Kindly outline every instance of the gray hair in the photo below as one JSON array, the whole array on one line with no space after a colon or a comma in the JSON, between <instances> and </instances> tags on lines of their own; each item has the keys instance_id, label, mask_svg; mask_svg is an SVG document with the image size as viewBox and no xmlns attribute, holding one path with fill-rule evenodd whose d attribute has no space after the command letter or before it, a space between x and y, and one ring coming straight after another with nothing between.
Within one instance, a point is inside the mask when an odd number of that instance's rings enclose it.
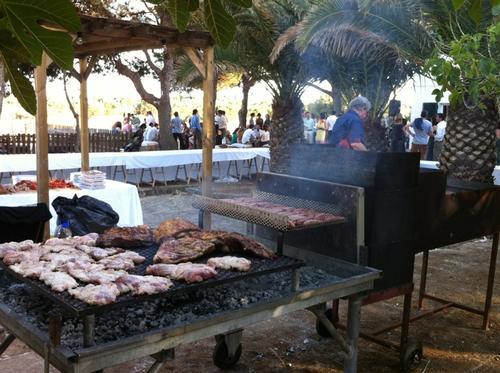
<instances>
[{"instance_id":1,"label":"gray hair","mask_svg":"<svg viewBox=\"0 0 500 373\"><path fill-rule=\"evenodd\" d=\"M369 100L365 97L361 96L359 96L350 101L349 105L349 109L361 110L363 109L370 110L371 108L371 104Z\"/></svg>"}]
</instances>

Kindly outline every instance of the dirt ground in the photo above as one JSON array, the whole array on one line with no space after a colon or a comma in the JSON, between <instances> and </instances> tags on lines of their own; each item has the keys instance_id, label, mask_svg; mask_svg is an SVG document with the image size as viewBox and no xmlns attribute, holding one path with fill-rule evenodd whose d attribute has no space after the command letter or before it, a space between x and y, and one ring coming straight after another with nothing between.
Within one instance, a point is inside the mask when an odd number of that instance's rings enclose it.
<instances>
[{"instance_id":1,"label":"dirt ground","mask_svg":"<svg viewBox=\"0 0 500 373\"><path fill-rule=\"evenodd\" d=\"M414 372L500 372L500 269L496 270L496 287L494 291L488 332L481 329L482 319L478 316L456 309L450 309L412 323L410 327L410 336L424 344L424 359ZM341 372L343 367L339 348L333 340L319 337L315 330L315 318L305 310L254 325L243 332L243 352L240 360L231 372ZM428 289L430 293L454 300L478 308L482 308L484 298L492 241L472 241L432 251L430 256L428 280ZM167 364L161 372L219 372L212 362L212 354L215 343L212 338L178 347L175 352L175 359ZM361 339L359 343L359 372L399 372L399 353ZM22 343L15 341L0 358L0 372L38 373L43 371L43 360ZM399 320L402 309L402 297L362 308L362 330L367 331ZM154 360L147 358L107 369L105 373L146 372ZM416 258L415 283L418 287L420 275L421 254ZM399 333L398 330L384 334L384 338L398 343ZM426 309L436 304L426 300ZM413 305L416 306L416 290L413 295ZM345 312L345 304L340 311Z\"/></svg>"}]
</instances>

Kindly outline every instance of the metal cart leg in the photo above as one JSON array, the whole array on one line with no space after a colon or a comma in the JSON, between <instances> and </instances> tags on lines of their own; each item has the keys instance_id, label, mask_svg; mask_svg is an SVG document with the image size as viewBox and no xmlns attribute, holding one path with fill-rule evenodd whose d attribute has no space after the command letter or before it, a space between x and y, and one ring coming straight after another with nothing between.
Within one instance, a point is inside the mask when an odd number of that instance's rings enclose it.
<instances>
[{"instance_id":1,"label":"metal cart leg","mask_svg":"<svg viewBox=\"0 0 500 373\"><path fill-rule=\"evenodd\" d=\"M44 373L49 373L50 367L50 356L52 348L56 346L60 345L61 340L62 324L62 315L58 312L49 312L49 342L45 345L44 358Z\"/></svg>"},{"instance_id":2,"label":"metal cart leg","mask_svg":"<svg viewBox=\"0 0 500 373\"><path fill-rule=\"evenodd\" d=\"M428 249L423 251L422 262L421 273L419 291L418 305L418 309L421 310L422 309L423 301L425 295L426 287L426 282L428 266L429 253Z\"/></svg>"},{"instance_id":3,"label":"metal cart leg","mask_svg":"<svg viewBox=\"0 0 500 373\"><path fill-rule=\"evenodd\" d=\"M87 347L93 346L95 343L95 316L96 315L92 314L90 315L84 316L83 323L84 321L84 346Z\"/></svg>"},{"instance_id":4,"label":"metal cart leg","mask_svg":"<svg viewBox=\"0 0 500 373\"><path fill-rule=\"evenodd\" d=\"M147 372L150 373L159 373L162 369L167 361L173 360L175 356L175 350L173 349L169 349L167 350L163 350L156 354L150 356L155 359L154 363Z\"/></svg>"},{"instance_id":5,"label":"metal cart leg","mask_svg":"<svg viewBox=\"0 0 500 373\"><path fill-rule=\"evenodd\" d=\"M357 372L358 354L358 339L360 331L360 324L362 297L351 297L348 301L348 315L347 336L348 352L346 357L344 361L344 369L346 373L353 372Z\"/></svg>"},{"instance_id":6,"label":"metal cart leg","mask_svg":"<svg viewBox=\"0 0 500 373\"><path fill-rule=\"evenodd\" d=\"M0 355L2 355L5 351L16 338L13 334L7 334L6 338L3 341L0 345Z\"/></svg>"},{"instance_id":7,"label":"metal cart leg","mask_svg":"<svg viewBox=\"0 0 500 373\"><path fill-rule=\"evenodd\" d=\"M226 334L220 334L215 336L216 344L213 355L214 364L218 367L222 369L228 369L235 365L238 361L241 356L242 350L241 341L243 329L238 329Z\"/></svg>"},{"instance_id":8,"label":"metal cart leg","mask_svg":"<svg viewBox=\"0 0 500 373\"><path fill-rule=\"evenodd\" d=\"M277 252L279 255L283 255L283 248L284 244L285 232L283 231L279 231L277 237Z\"/></svg>"},{"instance_id":9,"label":"metal cart leg","mask_svg":"<svg viewBox=\"0 0 500 373\"><path fill-rule=\"evenodd\" d=\"M484 308L483 318L483 322L482 326L483 330L488 330L489 318L489 314L491 306L492 300L492 296L494 284L497 258L499 242L499 233L497 233L493 236L493 240L491 252L490 262L488 279L486 296Z\"/></svg>"}]
</instances>

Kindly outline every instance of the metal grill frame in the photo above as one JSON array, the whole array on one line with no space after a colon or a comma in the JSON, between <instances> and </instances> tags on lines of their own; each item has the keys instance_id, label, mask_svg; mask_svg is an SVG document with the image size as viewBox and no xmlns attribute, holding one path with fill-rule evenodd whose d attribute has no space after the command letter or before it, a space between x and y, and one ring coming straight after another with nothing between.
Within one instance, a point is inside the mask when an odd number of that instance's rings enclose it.
<instances>
[{"instance_id":1,"label":"metal grill frame","mask_svg":"<svg viewBox=\"0 0 500 373\"><path fill-rule=\"evenodd\" d=\"M150 295L134 296L127 294L122 295L117 298L116 302L108 305L91 305L74 298L66 291L59 293L54 291L40 280L34 279L26 278L10 269L7 265L0 261L0 268L11 277L28 285L34 290L58 305L71 316L80 317L104 312L114 309L131 305L136 305L145 301L172 296L181 292L190 292L227 283L243 280L248 278L262 276L271 273L296 269L304 265L303 261L284 256L273 259L267 259L246 257L253 262L250 272L239 272L227 270L218 270L218 275L214 278L198 283L189 284L172 280L175 286L164 292ZM141 249L129 249L146 257L146 261L128 272L129 274L140 275L144 275L146 269L149 265L154 264L153 259L158 247L154 245L149 247ZM198 263L202 263L206 262L206 258L202 258L192 262ZM76 280L83 286L87 285Z\"/></svg>"}]
</instances>

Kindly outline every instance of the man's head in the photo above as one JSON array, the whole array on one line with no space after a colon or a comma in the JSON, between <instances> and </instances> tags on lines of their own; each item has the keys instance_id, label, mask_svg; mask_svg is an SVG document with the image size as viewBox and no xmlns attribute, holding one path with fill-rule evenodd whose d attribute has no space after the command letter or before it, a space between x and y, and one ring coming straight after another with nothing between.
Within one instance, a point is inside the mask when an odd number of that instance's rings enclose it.
<instances>
[{"instance_id":1,"label":"man's head","mask_svg":"<svg viewBox=\"0 0 500 373\"><path fill-rule=\"evenodd\" d=\"M146 115L152 115L152 112L151 111L147 111Z\"/></svg>"},{"instance_id":2,"label":"man's head","mask_svg":"<svg viewBox=\"0 0 500 373\"><path fill-rule=\"evenodd\" d=\"M336 115L336 110L333 110L331 113L331 115Z\"/></svg>"},{"instance_id":3,"label":"man's head","mask_svg":"<svg viewBox=\"0 0 500 373\"><path fill-rule=\"evenodd\" d=\"M445 120L444 115L445 114L439 113L437 115L437 121L440 122Z\"/></svg>"},{"instance_id":4,"label":"man's head","mask_svg":"<svg viewBox=\"0 0 500 373\"><path fill-rule=\"evenodd\" d=\"M421 118L426 118L428 117L428 113L427 110L422 110L421 114Z\"/></svg>"},{"instance_id":5,"label":"man's head","mask_svg":"<svg viewBox=\"0 0 500 373\"><path fill-rule=\"evenodd\" d=\"M310 119L311 117L311 116L310 112L306 111L304 114L305 118Z\"/></svg>"},{"instance_id":6,"label":"man's head","mask_svg":"<svg viewBox=\"0 0 500 373\"><path fill-rule=\"evenodd\" d=\"M259 118L261 118L261 113L258 113L257 116Z\"/></svg>"},{"instance_id":7,"label":"man's head","mask_svg":"<svg viewBox=\"0 0 500 373\"><path fill-rule=\"evenodd\" d=\"M192 113L192 115L196 115L198 112L197 108L196 110L195 108Z\"/></svg>"},{"instance_id":8,"label":"man's head","mask_svg":"<svg viewBox=\"0 0 500 373\"><path fill-rule=\"evenodd\" d=\"M249 129L253 129L254 128L254 124L250 124L248 127Z\"/></svg>"},{"instance_id":9,"label":"man's head","mask_svg":"<svg viewBox=\"0 0 500 373\"><path fill-rule=\"evenodd\" d=\"M174 117L178 117L179 115L177 111L175 112L174 113Z\"/></svg>"},{"instance_id":10,"label":"man's head","mask_svg":"<svg viewBox=\"0 0 500 373\"><path fill-rule=\"evenodd\" d=\"M359 115L361 119L366 119L367 115L368 117L368 112L371 108L371 104L369 100L365 97L361 96L359 96L355 98L349 103L349 109L354 111Z\"/></svg>"},{"instance_id":11,"label":"man's head","mask_svg":"<svg viewBox=\"0 0 500 373\"><path fill-rule=\"evenodd\" d=\"M255 117L255 113L251 113L250 116L251 118Z\"/></svg>"}]
</instances>

